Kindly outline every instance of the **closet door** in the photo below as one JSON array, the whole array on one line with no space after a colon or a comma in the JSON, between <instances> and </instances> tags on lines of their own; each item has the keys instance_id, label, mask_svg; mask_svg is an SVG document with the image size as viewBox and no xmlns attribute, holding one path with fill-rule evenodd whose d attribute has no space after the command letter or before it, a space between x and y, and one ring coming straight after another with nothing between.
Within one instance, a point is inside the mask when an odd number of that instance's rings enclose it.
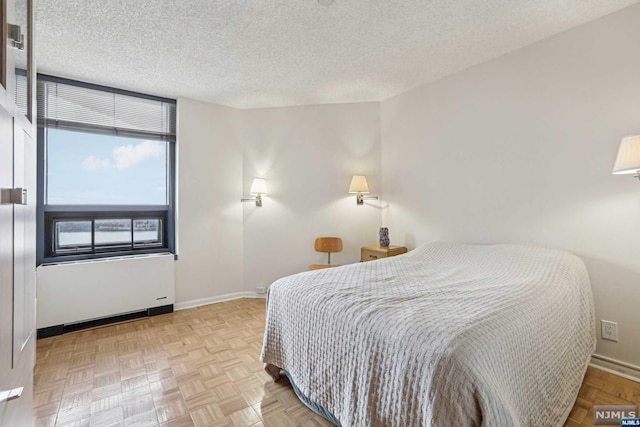
<instances>
[{"instance_id":1,"label":"closet door","mask_svg":"<svg viewBox=\"0 0 640 427\"><path fill-rule=\"evenodd\" d=\"M2 28L0 57L2 64L0 68L0 322L0 426L32 426L33 375L35 356L35 299L36 295L35 272L35 228L36 196L35 104L34 89L35 78L32 34L33 24L33 3L29 0L0 0L0 24Z\"/></svg>"},{"instance_id":2,"label":"closet door","mask_svg":"<svg viewBox=\"0 0 640 427\"><path fill-rule=\"evenodd\" d=\"M8 190L13 188L13 119L10 113L0 106L0 189L2 189L2 202L0 206L0 394L0 426L21 425L11 422L17 415L12 407L22 406L22 401L17 405L7 399L9 390L26 385L31 379L28 374L16 375L13 364L13 306L14 252L13 205L8 199L10 195Z\"/></svg>"}]
</instances>

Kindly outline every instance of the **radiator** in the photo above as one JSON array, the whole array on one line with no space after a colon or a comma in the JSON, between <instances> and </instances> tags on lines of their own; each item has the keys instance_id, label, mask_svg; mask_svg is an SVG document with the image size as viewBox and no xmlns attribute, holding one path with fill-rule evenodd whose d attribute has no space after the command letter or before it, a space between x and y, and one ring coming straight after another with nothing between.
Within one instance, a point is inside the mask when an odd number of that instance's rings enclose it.
<instances>
[{"instance_id":1,"label":"radiator","mask_svg":"<svg viewBox=\"0 0 640 427\"><path fill-rule=\"evenodd\" d=\"M170 254L114 258L40 266L37 270L37 329L58 325L70 324L123 314L171 304L175 303L175 292L174 257Z\"/></svg>"}]
</instances>

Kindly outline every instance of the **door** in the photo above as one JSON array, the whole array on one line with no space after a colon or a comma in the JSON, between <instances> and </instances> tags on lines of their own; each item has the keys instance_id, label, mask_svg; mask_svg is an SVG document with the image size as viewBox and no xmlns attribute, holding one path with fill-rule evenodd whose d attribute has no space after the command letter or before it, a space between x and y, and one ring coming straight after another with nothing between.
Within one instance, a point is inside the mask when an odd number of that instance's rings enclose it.
<instances>
[{"instance_id":1,"label":"door","mask_svg":"<svg viewBox=\"0 0 640 427\"><path fill-rule=\"evenodd\" d=\"M33 26L33 3L28 0L0 0L0 23L2 27L0 81L0 347L0 427L32 426L33 374L35 356L35 246L36 172L34 83L35 79L32 32Z\"/></svg>"}]
</instances>

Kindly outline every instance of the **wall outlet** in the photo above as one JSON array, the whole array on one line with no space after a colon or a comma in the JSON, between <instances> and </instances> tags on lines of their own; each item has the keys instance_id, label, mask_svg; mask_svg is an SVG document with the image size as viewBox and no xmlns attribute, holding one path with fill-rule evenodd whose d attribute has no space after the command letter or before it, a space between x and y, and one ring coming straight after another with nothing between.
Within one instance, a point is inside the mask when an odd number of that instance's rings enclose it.
<instances>
[{"instance_id":1,"label":"wall outlet","mask_svg":"<svg viewBox=\"0 0 640 427\"><path fill-rule=\"evenodd\" d=\"M261 294L266 294L267 292L267 287L262 287L256 287L256 293Z\"/></svg>"},{"instance_id":2,"label":"wall outlet","mask_svg":"<svg viewBox=\"0 0 640 427\"><path fill-rule=\"evenodd\" d=\"M618 342L618 326L617 322L614 322L605 320L601 320L601 335L602 339Z\"/></svg>"}]
</instances>

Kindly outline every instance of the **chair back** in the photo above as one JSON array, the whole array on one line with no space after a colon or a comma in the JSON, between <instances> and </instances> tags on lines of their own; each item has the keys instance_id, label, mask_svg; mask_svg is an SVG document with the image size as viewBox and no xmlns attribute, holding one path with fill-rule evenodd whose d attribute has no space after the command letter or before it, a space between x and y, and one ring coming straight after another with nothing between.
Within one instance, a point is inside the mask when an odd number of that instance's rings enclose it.
<instances>
[{"instance_id":1,"label":"chair back","mask_svg":"<svg viewBox=\"0 0 640 427\"><path fill-rule=\"evenodd\" d=\"M331 253L342 252L343 246L342 239L337 237L320 237L315 240L315 250L318 252Z\"/></svg>"}]
</instances>

